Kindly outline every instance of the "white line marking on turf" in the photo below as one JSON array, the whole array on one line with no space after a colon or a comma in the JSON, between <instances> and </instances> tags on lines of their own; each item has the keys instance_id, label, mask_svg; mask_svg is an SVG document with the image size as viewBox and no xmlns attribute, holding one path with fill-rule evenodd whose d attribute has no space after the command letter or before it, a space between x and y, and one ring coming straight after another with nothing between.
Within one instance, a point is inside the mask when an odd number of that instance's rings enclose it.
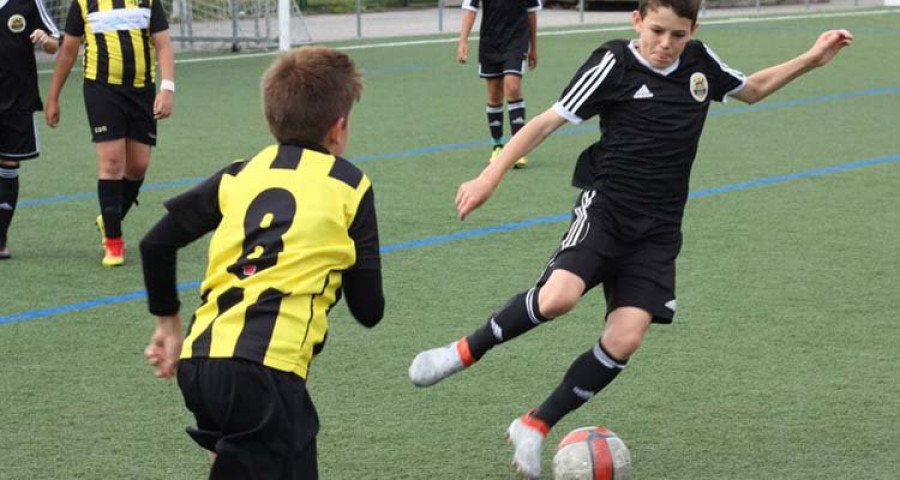
<instances>
[{"instance_id":1,"label":"white line marking on turf","mask_svg":"<svg viewBox=\"0 0 900 480\"><path fill-rule=\"evenodd\" d=\"M700 20L700 25L719 25L745 23L756 23L788 21L810 19L849 17L900 13L900 9L889 8L876 10L815 13L766 17L741 17L725 18L717 20ZM458 37L446 38L377 43L336 47L341 50L363 50L381 48L391 48L432 44L453 43L458 41ZM279 51L269 51L265 52L182 59L176 60L175 64L185 64L246 59L276 55ZM538 36L557 36L620 31L628 31L633 29L632 25L538 32ZM51 74L53 70L38 70L39 74ZM78 67L72 71L81 71Z\"/></svg>"}]
</instances>

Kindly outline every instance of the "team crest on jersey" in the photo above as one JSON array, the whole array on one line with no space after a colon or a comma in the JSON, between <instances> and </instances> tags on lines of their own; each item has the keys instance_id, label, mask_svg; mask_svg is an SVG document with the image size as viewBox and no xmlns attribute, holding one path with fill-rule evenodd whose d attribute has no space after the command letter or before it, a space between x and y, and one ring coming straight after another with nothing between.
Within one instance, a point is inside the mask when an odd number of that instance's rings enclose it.
<instances>
[{"instance_id":1,"label":"team crest on jersey","mask_svg":"<svg viewBox=\"0 0 900 480\"><path fill-rule=\"evenodd\" d=\"M19 14L14 14L9 18L8 23L8 27L11 32L16 33L20 33L24 31L26 27L26 21L23 15Z\"/></svg>"},{"instance_id":2,"label":"team crest on jersey","mask_svg":"<svg viewBox=\"0 0 900 480\"><path fill-rule=\"evenodd\" d=\"M709 85L706 77L703 73L697 72L691 75L690 82L690 92L694 99L701 103L706 100L709 90Z\"/></svg>"}]
</instances>

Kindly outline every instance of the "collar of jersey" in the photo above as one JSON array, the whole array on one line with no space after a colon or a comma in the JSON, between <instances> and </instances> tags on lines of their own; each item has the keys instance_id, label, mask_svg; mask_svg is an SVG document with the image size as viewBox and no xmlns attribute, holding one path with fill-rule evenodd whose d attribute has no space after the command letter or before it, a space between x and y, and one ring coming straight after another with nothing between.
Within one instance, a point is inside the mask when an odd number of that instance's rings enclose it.
<instances>
[{"instance_id":1,"label":"collar of jersey","mask_svg":"<svg viewBox=\"0 0 900 480\"><path fill-rule=\"evenodd\" d=\"M653 66L641 55L637 47L637 40L632 40L629 44L629 49L638 61L647 68L663 76L667 76L676 70L680 63L680 57L668 67L664 69L660 69Z\"/></svg>"},{"instance_id":2,"label":"collar of jersey","mask_svg":"<svg viewBox=\"0 0 900 480\"><path fill-rule=\"evenodd\" d=\"M298 147L303 149L312 150L328 155L331 155L331 152L326 148L318 144L312 143L290 142L281 143L281 145Z\"/></svg>"}]
</instances>

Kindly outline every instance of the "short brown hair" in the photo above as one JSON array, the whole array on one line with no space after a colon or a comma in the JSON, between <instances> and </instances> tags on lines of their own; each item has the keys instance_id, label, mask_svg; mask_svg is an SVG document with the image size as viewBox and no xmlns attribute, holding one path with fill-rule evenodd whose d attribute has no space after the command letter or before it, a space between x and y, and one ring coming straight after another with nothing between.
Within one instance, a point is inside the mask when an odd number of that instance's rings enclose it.
<instances>
[{"instance_id":1,"label":"short brown hair","mask_svg":"<svg viewBox=\"0 0 900 480\"><path fill-rule=\"evenodd\" d=\"M261 82L263 109L270 131L279 143L321 143L325 138L329 129L339 118L348 116L354 102L360 99L363 87L362 76L349 56L337 50L324 47L303 47L280 55L266 71Z\"/></svg>"},{"instance_id":2,"label":"short brown hair","mask_svg":"<svg viewBox=\"0 0 900 480\"><path fill-rule=\"evenodd\" d=\"M639 0L639 10L642 17L646 17L648 11L663 7L669 8L679 17L691 20L693 25L697 22L699 7L699 0Z\"/></svg>"}]
</instances>

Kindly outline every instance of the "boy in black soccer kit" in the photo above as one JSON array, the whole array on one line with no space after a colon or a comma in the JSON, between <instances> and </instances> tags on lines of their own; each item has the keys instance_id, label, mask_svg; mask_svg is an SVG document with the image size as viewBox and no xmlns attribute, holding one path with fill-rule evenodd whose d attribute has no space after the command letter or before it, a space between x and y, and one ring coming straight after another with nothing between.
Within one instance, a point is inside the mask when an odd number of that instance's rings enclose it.
<instances>
[{"instance_id":1,"label":"boy in black soccer kit","mask_svg":"<svg viewBox=\"0 0 900 480\"><path fill-rule=\"evenodd\" d=\"M513 421L506 433L514 446L513 464L528 478L539 477L542 443L549 430L566 414L582 405L614 379L640 345L651 323L671 324L675 313L675 260L681 248L681 220L688 193L690 171L710 103L731 96L748 103L759 101L799 76L828 62L853 39L845 29L823 32L810 50L787 62L759 71L748 77L724 64L712 50L692 37L696 29L697 3L690 0L642 0L633 16L637 40L611 40L593 52L552 107L529 122L478 177L461 185L455 201L461 220L486 201L499 184L506 170L566 122L578 123L600 115L601 138L578 157L572 184L584 190L573 208L572 223L535 287L515 296L474 333L448 345L419 353L409 368L410 379L418 386L429 386L477 362L489 349L570 311L587 291L602 283L607 304L606 323L600 340L572 363L558 387L535 409Z\"/></svg>"},{"instance_id":2,"label":"boy in black soccer kit","mask_svg":"<svg viewBox=\"0 0 900 480\"><path fill-rule=\"evenodd\" d=\"M280 56L267 71L262 82L264 109L269 128L279 144L265 148L250 160L234 162L193 189L166 202L167 214L141 241L141 250L150 311L157 316L157 328L144 354L161 378L176 375L186 403L198 426L187 430L197 443L215 454L210 479L284 479L309 480L317 478L316 441L319 420L305 385L311 360L324 348L328 326L327 313L343 294L353 316L368 328L380 322L384 308L377 222L371 182L357 167L339 156L348 142L350 109L362 93L361 76L350 58L335 49L305 47ZM177 250L211 231L209 262L198 307L183 343L175 274Z\"/></svg>"},{"instance_id":3,"label":"boy in black soccer kit","mask_svg":"<svg viewBox=\"0 0 900 480\"><path fill-rule=\"evenodd\" d=\"M505 96L512 136L516 134L526 122L525 104L522 93L521 82L527 66L531 71L537 66L537 48L536 41L537 19L536 12L542 9L542 0L464 0L461 32L457 50L457 62L466 63L468 58L468 38L475 21L481 3L483 2L483 13L479 36L479 76L487 81L487 120L493 143L491 160L495 159L503 147L503 101ZM520 157L514 165L517 169L528 165L527 157Z\"/></svg>"},{"instance_id":4,"label":"boy in black soccer kit","mask_svg":"<svg viewBox=\"0 0 900 480\"><path fill-rule=\"evenodd\" d=\"M103 267L123 266L125 257L122 222L137 198L150 162L151 149L156 143L156 121L171 116L174 91L174 58L168 33L168 24L160 0L73 0L69 9L63 44L57 60L45 111L47 124L55 129L60 119L59 96L77 57L82 37L85 41L83 94L93 142L96 146L98 165L98 182L97 186L100 215L95 219L104 249ZM156 92L156 57L161 72L160 91Z\"/></svg>"},{"instance_id":5,"label":"boy in black soccer kit","mask_svg":"<svg viewBox=\"0 0 900 480\"><path fill-rule=\"evenodd\" d=\"M59 33L42 0L0 0L0 260L10 258L11 254L7 246L7 234L17 204L19 189L19 165L21 161L39 157L38 133L34 120L34 112L43 109L39 91L34 47L39 46L45 53L54 54L58 48Z\"/></svg>"}]
</instances>

